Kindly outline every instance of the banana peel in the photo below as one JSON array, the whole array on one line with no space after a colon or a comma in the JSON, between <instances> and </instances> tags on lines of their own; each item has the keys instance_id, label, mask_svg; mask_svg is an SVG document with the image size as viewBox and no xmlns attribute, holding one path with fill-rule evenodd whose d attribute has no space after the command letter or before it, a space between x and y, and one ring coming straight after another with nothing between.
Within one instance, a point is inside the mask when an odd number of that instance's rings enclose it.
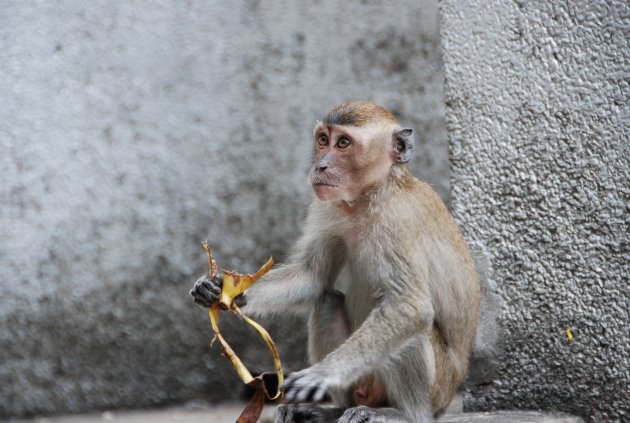
<instances>
[{"instance_id":1,"label":"banana peel","mask_svg":"<svg viewBox=\"0 0 630 423\"><path fill-rule=\"evenodd\" d=\"M236 423L255 423L261 413L265 397L272 401L278 398L283 394L279 388L283 381L283 373L277 347L267 331L259 324L242 313L239 307L235 304L234 300L266 273L270 270L275 262L271 256L268 261L254 274L242 274L235 271L222 270L223 276L223 286L219 301L215 306L211 307L208 311L214 335L211 345L218 339L223 349L223 355L229 359L242 381L249 386L255 389L255 394L238 419ZM273 373L264 373L256 377L252 375L221 334L219 328L219 316L221 310L230 311L238 315L255 329L261 336L272 354L275 368L275 378ZM208 256L209 276L211 280L218 274L219 270L217 263L212 257L212 253L208 243L204 241L203 246Z\"/></svg>"}]
</instances>

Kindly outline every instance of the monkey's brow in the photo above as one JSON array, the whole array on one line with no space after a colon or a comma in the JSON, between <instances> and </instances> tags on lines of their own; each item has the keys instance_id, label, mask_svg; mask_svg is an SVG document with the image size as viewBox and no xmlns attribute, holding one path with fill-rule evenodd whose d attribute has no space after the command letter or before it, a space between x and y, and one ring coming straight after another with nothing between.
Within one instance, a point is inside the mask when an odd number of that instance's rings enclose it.
<instances>
[{"instance_id":1,"label":"monkey's brow","mask_svg":"<svg viewBox=\"0 0 630 423\"><path fill-rule=\"evenodd\" d=\"M345 110L336 110L331 113L325 117L322 121L325 124L329 126L335 125L342 126L361 126L369 121L365 117L360 114Z\"/></svg>"}]
</instances>

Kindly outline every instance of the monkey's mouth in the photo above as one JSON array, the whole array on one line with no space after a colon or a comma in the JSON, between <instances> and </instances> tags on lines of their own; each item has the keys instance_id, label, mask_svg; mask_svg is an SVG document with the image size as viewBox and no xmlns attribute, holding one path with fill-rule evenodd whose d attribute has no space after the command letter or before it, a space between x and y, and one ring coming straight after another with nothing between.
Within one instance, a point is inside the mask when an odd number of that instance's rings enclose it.
<instances>
[{"instance_id":1,"label":"monkey's mouth","mask_svg":"<svg viewBox=\"0 0 630 423\"><path fill-rule=\"evenodd\" d=\"M314 187L336 187L338 186L329 183L318 181L316 181L312 183L313 188Z\"/></svg>"}]
</instances>

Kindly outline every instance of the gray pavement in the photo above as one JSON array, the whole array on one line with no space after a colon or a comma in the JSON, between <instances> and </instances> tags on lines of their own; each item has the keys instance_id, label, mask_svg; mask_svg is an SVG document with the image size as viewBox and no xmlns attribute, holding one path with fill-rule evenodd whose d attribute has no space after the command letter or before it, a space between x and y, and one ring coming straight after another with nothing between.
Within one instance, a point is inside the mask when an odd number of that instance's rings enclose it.
<instances>
[{"instance_id":1,"label":"gray pavement","mask_svg":"<svg viewBox=\"0 0 630 423\"><path fill-rule=\"evenodd\" d=\"M243 403L233 403L235 404L181 406L157 410L117 411L67 416L44 417L22 420L9 420L10 423L97 423L101 422L132 423L234 423L244 407ZM465 413L446 414L439 419L437 423L577 423L581 423L582 419L571 416L560 414L535 412L531 411L499 411L495 412ZM273 423L275 414L274 407L269 405L264 410L260 420L261 423Z\"/></svg>"},{"instance_id":2,"label":"gray pavement","mask_svg":"<svg viewBox=\"0 0 630 423\"><path fill-rule=\"evenodd\" d=\"M26 420L9 420L10 423L96 423L100 422L133 423L164 423L168 422L189 423L234 423L245 405L240 403L224 404L213 406L183 406L154 410L120 411L108 411L97 413L48 417L38 417ZM273 416L273 407L265 410L263 417Z\"/></svg>"}]
</instances>

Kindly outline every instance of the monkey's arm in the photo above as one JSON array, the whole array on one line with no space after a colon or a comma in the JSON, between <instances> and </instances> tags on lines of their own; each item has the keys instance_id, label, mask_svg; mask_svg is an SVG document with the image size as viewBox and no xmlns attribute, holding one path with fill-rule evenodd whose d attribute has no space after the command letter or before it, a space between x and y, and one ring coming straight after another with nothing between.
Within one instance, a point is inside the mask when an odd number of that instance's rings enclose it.
<instances>
[{"instance_id":1,"label":"monkey's arm","mask_svg":"<svg viewBox=\"0 0 630 423\"><path fill-rule=\"evenodd\" d=\"M245 314L256 316L260 316L279 311L285 311L303 305L310 304L323 293L327 285L333 282L341 268L345 252L342 244L337 237L318 234L307 226L304 235L299 239L294 248L294 252L287 264L281 265L273 269L254 284L242 295L236 298L236 303ZM200 278L195 284L191 293L195 302L204 307L210 307L217 302L221 292L221 279L210 281L206 276Z\"/></svg>"},{"instance_id":2,"label":"monkey's arm","mask_svg":"<svg viewBox=\"0 0 630 423\"><path fill-rule=\"evenodd\" d=\"M301 402L309 400L320 401L329 388L346 388L377 367L384 357L393 354L416 335L427 334L432 324L434 312L428 294L417 292L404 296L396 294L382 298L370 313L363 323L344 343L318 363L307 369L294 373L284 382L285 398L288 402L296 401Z\"/></svg>"},{"instance_id":3,"label":"monkey's arm","mask_svg":"<svg viewBox=\"0 0 630 423\"><path fill-rule=\"evenodd\" d=\"M319 288L317 283L306 269L298 263L289 263L272 270L252 286L244 293L236 297L234 301L245 314L259 316L267 314L275 310L284 311L287 306L294 306L309 302L313 297L317 297L323 288ZM203 275L195 283L190 293L195 303L205 308L213 307L219 300L221 295L223 280L221 276L216 276L211 281L207 275Z\"/></svg>"},{"instance_id":4,"label":"monkey's arm","mask_svg":"<svg viewBox=\"0 0 630 423\"><path fill-rule=\"evenodd\" d=\"M295 252L288 263L270 271L244 293L244 300L247 304L241 309L245 314L259 316L285 310L310 304L324 292L328 283L335 278L340 268L343 254L339 240L331 237L320 236L315 238L303 237L299 240L295 248Z\"/></svg>"},{"instance_id":5,"label":"monkey's arm","mask_svg":"<svg viewBox=\"0 0 630 423\"><path fill-rule=\"evenodd\" d=\"M245 314L258 317L276 312L282 312L306 304L319 295L323 289L322 285L313 274L299 263L289 263L272 270L247 290L243 295L244 305L240 308Z\"/></svg>"}]
</instances>

